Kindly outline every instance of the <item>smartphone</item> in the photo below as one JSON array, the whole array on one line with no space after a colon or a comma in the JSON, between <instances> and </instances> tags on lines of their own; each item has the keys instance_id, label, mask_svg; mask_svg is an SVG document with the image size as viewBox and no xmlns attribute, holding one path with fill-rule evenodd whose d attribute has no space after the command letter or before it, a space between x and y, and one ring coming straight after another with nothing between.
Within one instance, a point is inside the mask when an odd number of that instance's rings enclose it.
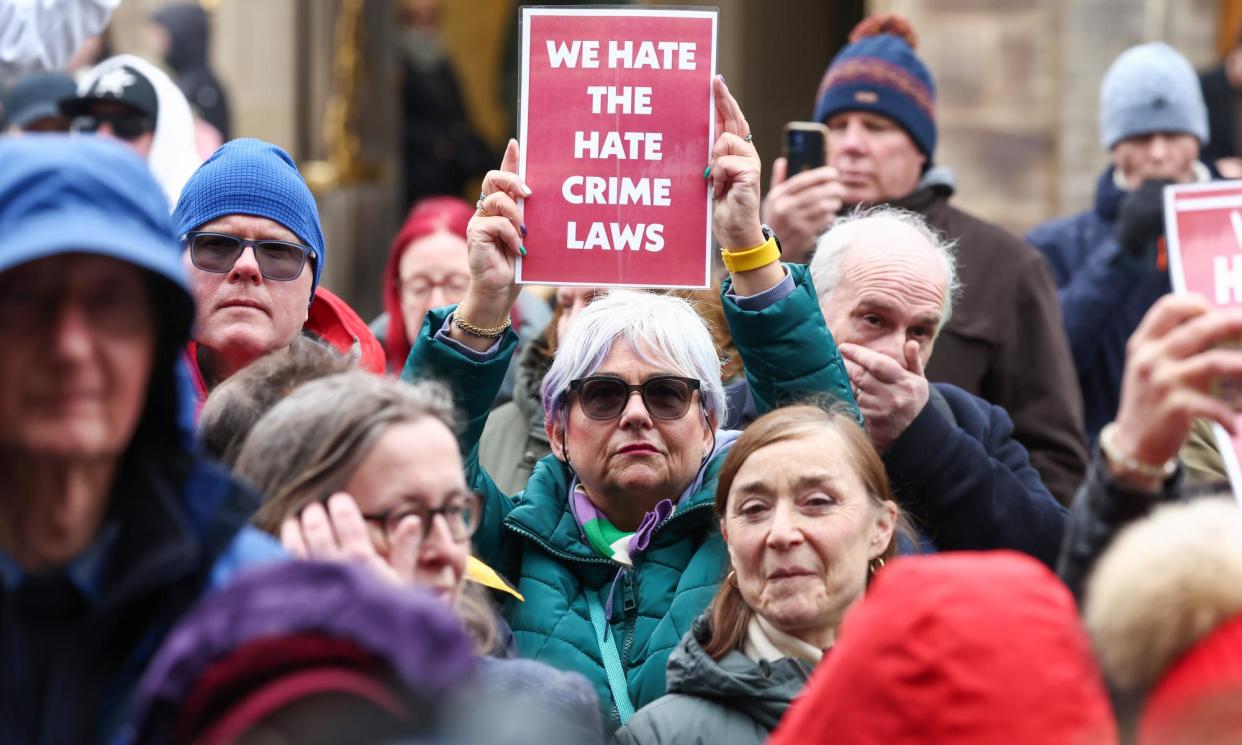
<instances>
[{"instance_id":1,"label":"smartphone","mask_svg":"<svg viewBox=\"0 0 1242 745\"><path fill-rule=\"evenodd\" d=\"M828 130L826 126L817 122L806 122L794 121L786 124L784 128L784 154L788 161L787 177L825 165Z\"/></svg>"}]
</instances>

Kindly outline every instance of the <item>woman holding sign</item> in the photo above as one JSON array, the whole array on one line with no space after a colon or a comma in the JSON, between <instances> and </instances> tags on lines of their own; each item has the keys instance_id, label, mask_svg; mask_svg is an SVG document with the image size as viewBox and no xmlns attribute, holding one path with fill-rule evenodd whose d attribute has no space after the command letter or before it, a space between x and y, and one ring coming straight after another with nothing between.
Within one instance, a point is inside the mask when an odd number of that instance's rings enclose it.
<instances>
[{"instance_id":1,"label":"woman holding sign","mask_svg":"<svg viewBox=\"0 0 1242 745\"><path fill-rule=\"evenodd\" d=\"M715 593L728 559L713 514L717 475L737 432L717 431L725 407L718 360L709 331L686 302L671 297L617 291L584 309L561 343L542 390L551 455L538 463L523 493L504 496L477 463L477 443L517 340L507 320L520 288L514 283L516 258L526 253L521 198L537 199L516 174L518 144L510 142L501 169L487 174L477 212L468 226L471 284L460 306L430 311L402 375L405 379L435 378L448 382L467 423L459 438L470 483L486 496L474 547L481 558L517 582L526 602L507 602L503 609L523 655L585 675L594 682L606 719L615 729L638 708L663 694L668 656ZM805 267L781 265L775 240L766 237L759 220L760 164L745 118L721 78L715 78L716 136L707 177L714 195L713 229L731 276L722 289L725 312L761 410L795 397L828 396L854 405L845 368L824 323Z\"/></svg>"}]
</instances>

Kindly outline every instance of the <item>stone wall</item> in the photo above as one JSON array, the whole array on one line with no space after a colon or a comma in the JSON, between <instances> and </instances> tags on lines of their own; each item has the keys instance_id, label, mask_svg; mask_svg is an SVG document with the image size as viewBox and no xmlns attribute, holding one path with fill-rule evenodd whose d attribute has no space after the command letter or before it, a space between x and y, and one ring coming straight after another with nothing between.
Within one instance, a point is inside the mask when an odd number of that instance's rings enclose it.
<instances>
[{"instance_id":1,"label":"stone wall","mask_svg":"<svg viewBox=\"0 0 1242 745\"><path fill-rule=\"evenodd\" d=\"M939 163L953 167L959 180L958 204L1021 232L1050 217L1087 208L1091 203L1098 174L1108 159L1098 140L1097 107L1099 83L1109 64L1124 49L1147 40L1162 39L1176 47L1198 67L1212 63L1218 0L871 0L870 9L901 11L911 20L920 37L920 50L938 85Z\"/></svg>"}]
</instances>

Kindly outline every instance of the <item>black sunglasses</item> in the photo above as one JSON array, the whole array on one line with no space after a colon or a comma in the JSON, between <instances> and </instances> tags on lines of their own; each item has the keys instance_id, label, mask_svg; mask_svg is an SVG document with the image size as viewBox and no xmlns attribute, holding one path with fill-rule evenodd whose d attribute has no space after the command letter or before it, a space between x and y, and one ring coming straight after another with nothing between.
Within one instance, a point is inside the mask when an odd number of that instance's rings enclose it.
<instances>
[{"instance_id":1,"label":"black sunglasses","mask_svg":"<svg viewBox=\"0 0 1242 745\"><path fill-rule=\"evenodd\" d=\"M685 416L691 404L694 391L700 389L699 379L669 375L657 375L637 385L629 384L618 378L610 376L594 376L572 380L569 387L572 392L576 393L583 412L588 418L604 421L615 419L622 414L633 392L639 392L645 407L652 418L665 421L677 420Z\"/></svg>"},{"instance_id":2,"label":"black sunglasses","mask_svg":"<svg viewBox=\"0 0 1242 745\"><path fill-rule=\"evenodd\" d=\"M145 115L123 114L101 114L97 115L84 115L73 118L71 125L71 131L85 134L95 134L101 125L105 123L109 125L112 132L117 138L127 141L132 141L147 133L154 131L155 123L153 118Z\"/></svg>"},{"instance_id":3,"label":"black sunglasses","mask_svg":"<svg viewBox=\"0 0 1242 745\"><path fill-rule=\"evenodd\" d=\"M209 232L188 232L180 238L188 250L194 266L204 271L216 273L228 273L246 248L252 246L260 272L264 278L274 281L290 281L300 277L308 256L314 255L314 249L306 245L274 240L245 240L233 235Z\"/></svg>"}]
</instances>

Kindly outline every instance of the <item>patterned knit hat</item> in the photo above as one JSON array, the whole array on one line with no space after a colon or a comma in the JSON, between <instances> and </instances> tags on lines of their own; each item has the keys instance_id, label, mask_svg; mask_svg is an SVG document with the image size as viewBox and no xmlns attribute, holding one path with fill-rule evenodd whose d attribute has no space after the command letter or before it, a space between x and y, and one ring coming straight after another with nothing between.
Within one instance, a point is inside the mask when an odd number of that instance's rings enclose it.
<instances>
[{"instance_id":1,"label":"patterned knit hat","mask_svg":"<svg viewBox=\"0 0 1242 745\"><path fill-rule=\"evenodd\" d=\"M864 19L850 34L850 43L831 62L820 84L814 114L814 121L824 122L841 111L864 111L877 113L893 120L904 129L930 164L935 149L937 134L934 116L935 87L929 71L913 50L918 40L907 20L898 14L881 14Z\"/></svg>"},{"instance_id":2,"label":"patterned knit hat","mask_svg":"<svg viewBox=\"0 0 1242 745\"><path fill-rule=\"evenodd\" d=\"M222 146L201 165L185 185L173 213L173 221L179 235L195 230L209 222L226 215L243 214L268 218L283 225L313 250L314 281L311 292L312 296L319 283L326 252L316 202L291 157L279 147L257 139L243 138L230 141Z\"/></svg>"}]
</instances>

